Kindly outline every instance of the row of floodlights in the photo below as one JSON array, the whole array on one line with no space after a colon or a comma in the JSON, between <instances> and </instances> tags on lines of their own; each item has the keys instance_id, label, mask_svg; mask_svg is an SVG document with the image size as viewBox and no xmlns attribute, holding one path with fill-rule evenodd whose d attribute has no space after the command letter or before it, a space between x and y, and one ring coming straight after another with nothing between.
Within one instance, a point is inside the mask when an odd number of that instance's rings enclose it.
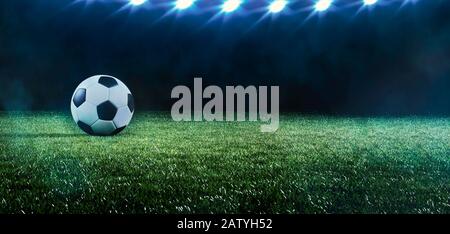
<instances>
[{"instance_id":1,"label":"row of floodlights","mask_svg":"<svg viewBox=\"0 0 450 234\"><path fill-rule=\"evenodd\" d=\"M221 6L221 10L226 13L229 13L239 9L244 0L225 0ZM284 10L289 3L289 0L273 0L268 6L268 11L272 13L278 13ZM316 11L321 12L328 10L333 4L333 0L316 0L314 7ZM196 0L177 0L173 3L175 4L175 8L179 10L183 10L187 9L195 4ZM146 3L149 0L129 0L131 5L138 6ZM370 6L376 4L379 0L361 0L364 5Z\"/></svg>"}]
</instances>

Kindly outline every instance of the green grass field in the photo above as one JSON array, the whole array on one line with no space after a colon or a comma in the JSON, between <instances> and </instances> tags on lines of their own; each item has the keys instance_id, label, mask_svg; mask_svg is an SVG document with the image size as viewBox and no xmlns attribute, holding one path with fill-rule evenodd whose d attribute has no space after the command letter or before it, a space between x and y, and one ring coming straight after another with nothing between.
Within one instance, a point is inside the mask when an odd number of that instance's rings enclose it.
<instances>
[{"instance_id":1,"label":"green grass field","mask_svg":"<svg viewBox=\"0 0 450 234\"><path fill-rule=\"evenodd\" d=\"M282 115L279 131L274 134L260 133L259 128L261 123L173 122L168 113L140 113L136 115L130 127L117 137L90 137L81 132L73 122L70 115L62 113L1 113L0 118L0 213L450 213L450 119L430 118L347 118L305 117L294 115Z\"/></svg>"}]
</instances>

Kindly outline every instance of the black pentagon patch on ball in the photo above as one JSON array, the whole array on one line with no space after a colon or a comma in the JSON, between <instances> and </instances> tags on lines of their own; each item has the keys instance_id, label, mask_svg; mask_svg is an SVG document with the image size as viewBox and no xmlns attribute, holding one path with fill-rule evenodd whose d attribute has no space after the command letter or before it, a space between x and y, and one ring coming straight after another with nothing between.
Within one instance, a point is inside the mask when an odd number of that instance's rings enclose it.
<instances>
[{"instance_id":1,"label":"black pentagon patch on ball","mask_svg":"<svg viewBox=\"0 0 450 234\"><path fill-rule=\"evenodd\" d=\"M119 128L115 130L112 134L113 135L115 135L123 131L126 127L126 126Z\"/></svg>"},{"instance_id":2,"label":"black pentagon patch on ball","mask_svg":"<svg viewBox=\"0 0 450 234\"><path fill-rule=\"evenodd\" d=\"M78 107L82 105L86 100L86 89L82 88L83 89L78 89L75 94L73 98L73 102L76 107Z\"/></svg>"},{"instance_id":3,"label":"black pentagon patch on ball","mask_svg":"<svg viewBox=\"0 0 450 234\"><path fill-rule=\"evenodd\" d=\"M130 94L128 94L128 104L127 104L129 108L130 112L134 112L134 99L132 95Z\"/></svg>"},{"instance_id":4,"label":"black pentagon patch on ball","mask_svg":"<svg viewBox=\"0 0 450 234\"><path fill-rule=\"evenodd\" d=\"M97 111L99 119L108 121L112 121L114 118L117 112L117 108L114 104L109 101L107 101L97 106Z\"/></svg>"},{"instance_id":5,"label":"black pentagon patch on ball","mask_svg":"<svg viewBox=\"0 0 450 234\"><path fill-rule=\"evenodd\" d=\"M88 134L93 135L94 135L94 133L91 127L83 122L82 121L78 121L77 124L82 130Z\"/></svg>"},{"instance_id":6,"label":"black pentagon patch on ball","mask_svg":"<svg viewBox=\"0 0 450 234\"><path fill-rule=\"evenodd\" d=\"M118 85L117 81L113 78L111 77L103 76L99 78L98 83L108 88L110 88Z\"/></svg>"}]
</instances>

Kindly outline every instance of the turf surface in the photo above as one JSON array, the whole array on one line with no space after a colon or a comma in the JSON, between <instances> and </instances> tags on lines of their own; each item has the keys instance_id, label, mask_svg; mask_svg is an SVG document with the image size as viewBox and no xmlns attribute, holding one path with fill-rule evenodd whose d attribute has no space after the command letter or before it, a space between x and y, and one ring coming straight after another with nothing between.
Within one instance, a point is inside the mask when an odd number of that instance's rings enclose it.
<instances>
[{"instance_id":1,"label":"turf surface","mask_svg":"<svg viewBox=\"0 0 450 234\"><path fill-rule=\"evenodd\" d=\"M117 137L90 137L82 133L66 113L1 113L0 118L0 213L450 213L450 119L430 118L343 118L305 117L294 115L282 115L280 130L274 134L261 133L259 129L260 123L211 123L201 122L177 123L172 121L168 113L140 113L136 115L130 127Z\"/></svg>"}]
</instances>

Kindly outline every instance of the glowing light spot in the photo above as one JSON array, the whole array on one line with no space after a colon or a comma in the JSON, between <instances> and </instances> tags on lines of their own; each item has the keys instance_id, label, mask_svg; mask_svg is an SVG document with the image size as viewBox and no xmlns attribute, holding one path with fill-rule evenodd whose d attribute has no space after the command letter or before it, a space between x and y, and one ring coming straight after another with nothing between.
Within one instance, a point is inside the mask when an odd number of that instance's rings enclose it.
<instances>
[{"instance_id":1,"label":"glowing light spot","mask_svg":"<svg viewBox=\"0 0 450 234\"><path fill-rule=\"evenodd\" d=\"M130 0L130 3L135 6L141 5L145 3L147 1L145 0Z\"/></svg>"},{"instance_id":2,"label":"glowing light spot","mask_svg":"<svg viewBox=\"0 0 450 234\"><path fill-rule=\"evenodd\" d=\"M222 11L227 13L232 12L238 9L240 6L242 2L241 0L228 0L224 2L222 6Z\"/></svg>"},{"instance_id":3,"label":"glowing light spot","mask_svg":"<svg viewBox=\"0 0 450 234\"><path fill-rule=\"evenodd\" d=\"M178 9L183 10L188 8L192 6L193 5L195 0L177 0L176 3L175 7Z\"/></svg>"},{"instance_id":4,"label":"glowing light spot","mask_svg":"<svg viewBox=\"0 0 450 234\"><path fill-rule=\"evenodd\" d=\"M379 1L377 0L364 0L364 4L367 5L372 5L377 3Z\"/></svg>"},{"instance_id":5,"label":"glowing light spot","mask_svg":"<svg viewBox=\"0 0 450 234\"><path fill-rule=\"evenodd\" d=\"M315 5L315 9L320 12L325 11L329 9L332 3L332 0L318 0Z\"/></svg>"},{"instance_id":6,"label":"glowing light spot","mask_svg":"<svg viewBox=\"0 0 450 234\"><path fill-rule=\"evenodd\" d=\"M269 6L269 11L272 13L278 13L282 11L286 6L289 3L285 0L276 0L272 2Z\"/></svg>"}]
</instances>

